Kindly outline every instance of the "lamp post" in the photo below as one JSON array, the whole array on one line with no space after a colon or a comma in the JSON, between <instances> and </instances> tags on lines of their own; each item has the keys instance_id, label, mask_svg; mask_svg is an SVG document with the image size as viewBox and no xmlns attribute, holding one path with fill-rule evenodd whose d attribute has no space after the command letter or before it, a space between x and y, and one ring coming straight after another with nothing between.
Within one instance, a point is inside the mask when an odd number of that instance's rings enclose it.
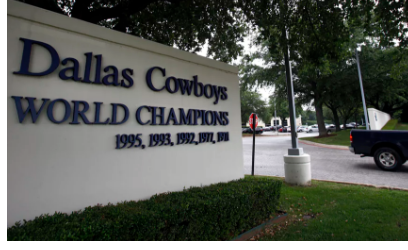
<instances>
[{"instance_id":1,"label":"lamp post","mask_svg":"<svg viewBox=\"0 0 408 250\"><path fill-rule=\"evenodd\" d=\"M366 126L366 130L370 130L369 124L368 122L367 111L365 102L365 98L363 86L362 80L361 71L358 54L357 48L355 49L357 65L359 80L361 92L362 98L363 107L364 111L364 114Z\"/></svg>"},{"instance_id":2,"label":"lamp post","mask_svg":"<svg viewBox=\"0 0 408 250\"><path fill-rule=\"evenodd\" d=\"M311 176L310 155L303 153L303 149L298 147L298 143L296 127L296 114L294 100L294 91L293 87L291 65L289 59L289 49L287 44L288 38L288 34L285 28L282 31L282 37L286 44L284 48L284 55L286 76L287 90L288 91L287 95L288 99L290 116L291 136L291 140L292 148L288 148L288 154L284 156L285 182L289 184L296 185L306 186L311 185Z\"/></svg>"}]
</instances>

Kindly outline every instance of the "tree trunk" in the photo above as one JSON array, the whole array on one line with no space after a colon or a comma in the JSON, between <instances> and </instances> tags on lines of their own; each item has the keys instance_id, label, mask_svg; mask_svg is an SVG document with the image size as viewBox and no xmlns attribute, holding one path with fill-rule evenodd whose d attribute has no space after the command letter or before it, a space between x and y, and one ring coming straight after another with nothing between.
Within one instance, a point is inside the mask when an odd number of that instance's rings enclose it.
<instances>
[{"instance_id":1,"label":"tree trunk","mask_svg":"<svg viewBox=\"0 0 408 250\"><path fill-rule=\"evenodd\" d=\"M316 117L319 130L319 136L325 136L327 135L327 131L325 126L323 112L323 105L320 103L319 105L316 99L315 97L315 103Z\"/></svg>"},{"instance_id":2,"label":"tree trunk","mask_svg":"<svg viewBox=\"0 0 408 250\"><path fill-rule=\"evenodd\" d=\"M325 136L327 135L327 131L325 126L323 112L323 102L320 101L320 93L318 93L317 89L317 85L316 83L312 83L313 92L315 93L314 101L316 113L316 118L319 130L319 136Z\"/></svg>"},{"instance_id":3,"label":"tree trunk","mask_svg":"<svg viewBox=\"0 0 408 250\"><path fill-rule=\"evenodd\" d=\"M332 111L333 114L334 120L334 121L336 129L336 131L340 131L340 121L337 110L338 109L334 108L330 110Z\"/></svg>"},{"instance_id":4,"label":"tree trunk","mask_svg":"<svg viewBox=\"0 0 408 250\"><path fill-rule=\"evenodd\" d=\"M347 120L345 117L343 120L343 125L344 127L342 128L347 129L346 124L347 124Z\"/></svg>"}]
</instances>

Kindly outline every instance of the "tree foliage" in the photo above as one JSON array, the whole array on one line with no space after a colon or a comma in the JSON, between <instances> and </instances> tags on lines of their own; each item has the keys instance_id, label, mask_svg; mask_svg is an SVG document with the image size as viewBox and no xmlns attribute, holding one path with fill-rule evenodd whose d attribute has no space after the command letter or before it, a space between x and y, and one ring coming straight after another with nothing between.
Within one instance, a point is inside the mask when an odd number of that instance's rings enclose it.
<instances>
[{"instance_id":1,"label":"tree foliage","mask_svg":"<svg viewBox=\"0 0 408 250\"><path fill-rule=\"evenodd\" d=\"M251 113L256 113L265 123L269 123L270 119L271 119L269 114L268 116L268 112L265 103L266 102L261 99L261 94L258 93L254 91L249 91L242 87L240 92L241 98L241 120L242 124L246 124L248 121L249 117Z\"/></svg>"},{"instance_id":2,"label":"tree foliage","mask_svg":"<svg viewBox=\"0 0 408 250\"><path fill-rule=\"evenodd\" d=\"M348 70L354 54L354 49L358 43L367 42L377 42L380 48L391 46L396 38L399 48L404 48L407 44L407 10L407 1L364 0L328 0L324 1L306 0L279 0L275 1L261 0L243 1L243 11L259 33L257 42L263 49L251 57L246 57L245 68L241 72L247 76L242 77L249 85L274 85L279 93L287 93L284 79L285 69L284 71L283 51L289 48L293 69L293 82L298 102L305 103L314 103L320 135L326 135L323 113L323 105L341 99L344 103L343 107L355 105L358 101L358 91L354 91L356 85L351 87L351 91L344 91L344 81L340 82L333 77L339 73L347 83L350 76L358 81L357 75L345 74ZM266 68L257 66L252 63L255 58L260 58L264 60ZM327 87L329 81L333 82L333 86ZM334 93L338 98L332 98ZM285 34L287 29L289 36ZM342 91L337 92L336 88Z\"/></svg>"},{"instance_id":3,"label":"tree foliage","mask_svg":"<svg viewBox=\"0 0 408 250\"><path fill-rule=\"evenodd\" d=\"M238 7L236 1L232 0L137 0L24 0L20 1L89 22L100 25L156 42L171 46L175 46L179 49L195 53L200 51L207 42L208 48L207 54L217 60L229 62L241 54L243 47L240 43L243 39L246 26L242 12Z\"/></svg>"},{"instance_id":4,"label":"tree foliage","mask_svg":"<svg viewBox=\"0 0 408 250\"><path fill-rule=\"evenodd\" d=\"M406 63L402 57L407 53L407 49L404 50L392 47L391 48L383 49L374 47L364 46L361 53L360 60L367 105L371 106L382 111L393 115L396 111L401 110L408 101L408 70L406 70L395 73L395 68L402 64Z\"/></svg>"}]
</instances>

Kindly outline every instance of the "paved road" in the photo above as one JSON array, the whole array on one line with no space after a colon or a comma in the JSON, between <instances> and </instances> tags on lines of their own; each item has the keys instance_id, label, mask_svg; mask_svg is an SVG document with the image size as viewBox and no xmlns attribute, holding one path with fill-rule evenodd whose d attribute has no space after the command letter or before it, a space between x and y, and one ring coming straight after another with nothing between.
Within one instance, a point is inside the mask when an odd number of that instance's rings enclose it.
<instances>
[{"instance_id":1,"label":"paved road","mask_svg":"<svg viewBox=\"0 0 408 250\"><path fill-rule=\"evenodd\" d=\"M360 158L360 156L352 154L348 150L332 149L307 145L299 143L300 147L303 147L305 153L311 154L312 179L340 181L355 183L359 183L408 189L408 162L397 172L387 172L380 169L376 166L372 157ZM287 149L291 146L290 136L266 136L274 133L272 132L266 132L260 137L256 138L255 175L284 176L284 166L283 155L287 153ZM243 137L244 166L244 174L251 174L252 154L252 137ZM310 136L315 136L318 134L299 134L299 137Z\"/></svg>"}]
</instances>

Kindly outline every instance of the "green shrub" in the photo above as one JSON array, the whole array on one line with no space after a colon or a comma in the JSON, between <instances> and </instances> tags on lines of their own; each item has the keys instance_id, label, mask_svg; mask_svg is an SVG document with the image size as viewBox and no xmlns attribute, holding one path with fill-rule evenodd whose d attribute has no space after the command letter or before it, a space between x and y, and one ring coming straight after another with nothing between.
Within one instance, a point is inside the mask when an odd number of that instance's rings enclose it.
<instances>
[{"instance_id":1,"label":"green shrub","mask_svg":"<svg viewBox=\"0 0 408 250\"><path fill-rule=\"evenodd\" d=\"M381 130L394 130L395 126L397 125L398 121L397 119L392 119L390 120L385 124Z\"/></svg>"},{"instance_id":2,"label":"green shrub","mask_svg":"<svg viewBox=\"0 0 408 250\"><path fill-rule=\"evenodd\" d=\"M203 187L193 187L180 192L165 193L152 196L149 200L135 201L126 201L115 205L109 204L105 206L99 205L69 214L59 213L52 215L42 215L31 221L26 221L22 224L18 223L7 229L7 240L14 240L229 240L250 229L260 224L274 214L280 197L281 182L263 178L246 178L225 183L221 183Z\"/></svg>"}]
</instances>

